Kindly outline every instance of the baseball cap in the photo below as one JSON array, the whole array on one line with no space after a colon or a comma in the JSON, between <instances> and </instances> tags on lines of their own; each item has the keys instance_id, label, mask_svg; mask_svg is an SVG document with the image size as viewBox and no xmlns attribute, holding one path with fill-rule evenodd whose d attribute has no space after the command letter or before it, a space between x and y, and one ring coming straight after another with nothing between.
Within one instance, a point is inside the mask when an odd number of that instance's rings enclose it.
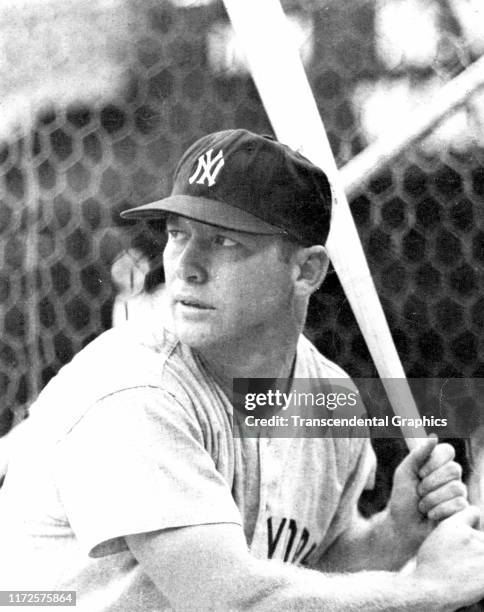
<instances>
[{"instance_id":1,"label":"baseball cap","mask_svg":"<svg viewBox=\"0 0 484 612\"><path fill-rule=\"evenodd\" d=\"M269 136L256 134L243 129L217 131L201 138L184 153L175 170L173 187L169 197L124 211L120 215L126 219L142 219L149 220L162 218L171 213L232 230L264 234L283 234L303 244L324 244L329 231L332 197L330 185L325 173L299 153Z\"/></svg>"}]
</instances>

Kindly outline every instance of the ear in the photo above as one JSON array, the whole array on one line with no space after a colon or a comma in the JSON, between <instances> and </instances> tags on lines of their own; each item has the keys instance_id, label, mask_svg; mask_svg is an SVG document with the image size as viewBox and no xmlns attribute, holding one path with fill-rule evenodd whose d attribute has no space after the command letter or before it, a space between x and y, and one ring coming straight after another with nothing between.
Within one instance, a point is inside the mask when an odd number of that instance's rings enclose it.
<instances>
[{"instance_id":1,"label":"ear","mask_svg":"<svg viewBox=\"0 0 484 612\"><path fill-rule=\"evenodd\" d=\"M320 287L326 276L329 264L329 258L325 247L321 245L315 245L310 247L300 249L296 255L295 282L296 293L301 296L308 297Z\"/></svg>"}]
</instances>

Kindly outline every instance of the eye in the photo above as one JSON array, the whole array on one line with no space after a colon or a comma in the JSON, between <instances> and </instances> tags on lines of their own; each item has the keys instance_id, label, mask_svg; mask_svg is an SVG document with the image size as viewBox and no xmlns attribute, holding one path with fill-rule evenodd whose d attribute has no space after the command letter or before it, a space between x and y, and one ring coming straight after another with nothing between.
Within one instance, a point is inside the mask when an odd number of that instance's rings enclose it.
<instances>
[{"instance_id":1,"label":"eye","mask_svg":"<svg viewBox=\"0 0 484 612\"><path fill-rule=\"evenodd\" d=\"M238 243L234 240L226 236L220 235L216 235L213 240L214 244L224 247L228 247L228 248L232 247L237 246Z\"/></svg>"},{"instance_id":2,"label":"eye","mask_svg":"<svg viewBox=\"0 0 484 612\"><path fill-rule=\"evenodd\" d=\"M173 241L179 241L183 239L186 235L186 232L183 231L179 229L173 228L168 228L167 226L167 233L169 238Z\"/></svg>"}]
</instances>

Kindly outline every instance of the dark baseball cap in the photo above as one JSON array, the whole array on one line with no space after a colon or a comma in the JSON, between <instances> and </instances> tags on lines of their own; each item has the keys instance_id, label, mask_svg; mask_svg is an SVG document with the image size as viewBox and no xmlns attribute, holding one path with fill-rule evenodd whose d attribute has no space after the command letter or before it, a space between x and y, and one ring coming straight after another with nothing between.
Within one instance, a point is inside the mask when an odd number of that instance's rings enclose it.
<instances>
[{"instance_id":1,"label":"dark baseball cap","mask_svg":"<svg viewBox=\"0 0 484 612\"><path fill-rule=\"evenodd\" d=\"M299 153L280 143L270 136L258 135L243 129L216 132L203 137L194 143L183 155L175 171L173 188L169 197L124 211L120 215L126 219L158 219L172 213L210 224L233 230L264 234L283 234L306 245L325 243L329 231L332 197L330 185L325 173Z\"/></svg>"}]
</instances>

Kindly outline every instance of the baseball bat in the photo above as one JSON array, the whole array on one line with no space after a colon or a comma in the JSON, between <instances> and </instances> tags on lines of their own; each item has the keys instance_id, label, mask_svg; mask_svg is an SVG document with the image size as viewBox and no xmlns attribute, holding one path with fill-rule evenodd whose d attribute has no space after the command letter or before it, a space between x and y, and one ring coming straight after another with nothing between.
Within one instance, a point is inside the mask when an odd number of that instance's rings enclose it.
<instances>
[{"instance_id":1,"label":"baseball bat","mask_svg":"<svg viewBox=\"0 0 484 612\"><path fill-rule=\"evenodd\" d=\"M408 419L418 419L420 416L409 386L378 297L325 130L301 60L279 0L223 0L236 34L243 47L252 75L273 128L279 140L299 151L326 172L333 189L335 203L330 234L327 244L328 252L366 342L395 414ZM410 449L419 445L426 436L425 428L403 426L401 430Z\"/></svg>"},{"instance_id":2,"label":"baseball bat","mask_svg":"<svg viewBox=\"0 0 484 612\"><path fill-rule=\"evenodd\" d=\"M444 85L423 105L415 110L408 122L396 123L395 128L371 144L339 170L341 180L348 198L356 196L361 188L396 157L416 141L422 139L438 124L458 107L466 103L469 97L484 85L484 57L481 57L457 76Z\"/></svg>"}]
</instances>

